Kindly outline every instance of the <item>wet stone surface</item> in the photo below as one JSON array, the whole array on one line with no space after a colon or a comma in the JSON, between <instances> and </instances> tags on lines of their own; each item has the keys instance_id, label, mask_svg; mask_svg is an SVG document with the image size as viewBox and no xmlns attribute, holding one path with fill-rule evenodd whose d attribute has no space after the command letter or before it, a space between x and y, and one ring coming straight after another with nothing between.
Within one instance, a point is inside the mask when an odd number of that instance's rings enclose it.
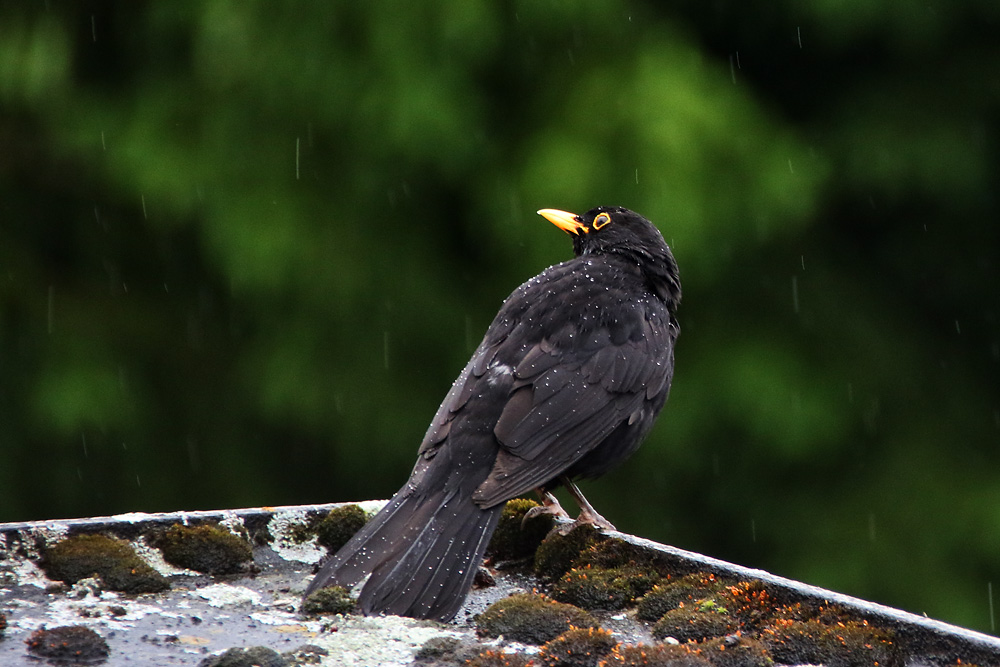
<instances>
[{"instance_id":1,"label":"wet stone surface","mask_svg":"<svg viewBox=\"0 0 1000 667\"><path fill-rule=\"evenodd\" d=\"M484 651L517 652L541 665L556 648L585 652L591 639L608 653L609 664L624 664L630 644L676 644L662 618L663 610L674 606L671 592L662 590L671 582L728 581L736 586L730 591L713 584L688 600L688 608L710 621L722 613L740 632L703 642L704 657L740 643L751 665L758 655L820 643L809 633L845 622L843 635L861 632L866 637L892 637L873 656L900 667L944 665L1000 665L999 639L619 533L614 541L584 540L567 557L549 548L538 579L529 558L500 564L470 596L455 621L445 624L394 617L369 618L353 615L303 615L300 598L317 562L327 554L316 538L331 528L321 522L335 505L317 506L158 514L0 525L0 611L8 626L0 632L0 666L40 665L29 649L39 630L67 627L91 629L107 646L108 656L85 664L128 665L201 665L233 648L266 647L268 655L280 654L281 664L364 665L460 664ZM614 603L587 610L598 626L545 647L518 644L476 628L474 617L502 598L541 591L584 606L603 594ZM96 559L87 549L94 544L127 560L139 558L169 582L169 588L158 592L128 592L128 582L111 590L103 580L53 560L63 552ZM179 531L177 526L210 526L226 539L236 536L252 547L252 559L222 569L215 557L207 559L209 574L169 564L156 545L191 532L195 547L229 553L233 546L205 542L211 530ZM757 618L751 604L770 596L789 609L842 609L850 615L849 621L813 616L768 621L767 629L752 635ZM98 535L112 539L66 542L68 537ZM382 503L360 503L370 513ZM823 656L808 651L784 655ZM750 611L739 617L743 602ZM543 606L557 606L548 597Z\"/></svg>"}]
</instances>

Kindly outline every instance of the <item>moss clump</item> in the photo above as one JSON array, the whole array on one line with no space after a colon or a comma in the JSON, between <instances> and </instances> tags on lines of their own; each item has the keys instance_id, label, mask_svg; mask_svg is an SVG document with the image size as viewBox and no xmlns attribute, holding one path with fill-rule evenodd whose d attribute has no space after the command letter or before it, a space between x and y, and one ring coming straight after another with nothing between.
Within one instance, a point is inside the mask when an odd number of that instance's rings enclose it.
<instances>
[{"instance_id":1,"label":"moss clump","mask_svg":"<svg viewBox=\"0 0 1000 667\"><path fill-rule=\"evenodd\" d=\"M619 610L632 603L651 589L660 579L659 573L643 570L635 566L628 566L609 569L596 568L589 566L570 569L554 586L552 593L553 599L591 610Z\"/></svg>"},{"instance_id":2,"label":"moss clump","mask_svg":"<svg viewBox=\"0 0 1000 667\"><path fill-rule=\"evenodd\" d=\"M347 614L354 610L355 602L345 588L340 586L328 586L312 593L304 601L301 608L302 613L309 615L330 614Z\"/></svg>"},{"instance_id":3,"label":"moss clump","mask_svg":"<svg viewBox=\"0 0 1000 667\"><path fill-rule=\"evenodd\" d=\"M694 649L686 645L657 644L653 645L640 644L632 646L617 645L604 660L599 663L601 667L711 667L711 663Z\"/></svg>"},{"instance_id":4,"label":"moss clump","mask_svg":"<svg viewBox=\"0 0 1000 667\"><path fill-rule=\"evenodd\" d=\"M434 637L425 642L417 651L411 664L441 667L448 665L467 665L472 660L481 654L483 648L482 644L472 639L461 640L451 637Z\"/></svg>"},{"instance_id":5,"label":"moss clump","mask_svg":"<svg viewBox=\"0 0 1000 667\"><path fill-rule=\"evenodd\" d=\"M774 666L774 660L764 644L756 639L738 634L732 634L703 642L699 646L701 655L708 659L716 667L770 667Z\"/></svg>"},{"instance_id":6,"label":"moss clump","mask_svg":"<svg viewBox=\"0 0 1000 667\"><path fill-rule=\"evenodd\" d=\"M741 581L734 584L725 586L710 598L719 606L726 608L740 623L743 630L753 632L757 632L774 619L776 611L781 607L780 603L761 581L757 580L751 581Z\"/></svg>"},{"instance_id":7,"label":"moss clump","mask_svg":"<svg viewBox=\"0 0 1000 667\"><path fill-rule=\"evenodd\" d=\"M353 537L364 525L368 519L366 512L358 505L354 504L334 508L321 520L316 524L314 528L318 543L333 553L337 551Z\"/></svg>"},{"instance_id":8,"label":"moss clump","mask_svg":"<svg viewBox=\"0 0 1000 667\"><path fill-rule=\"evenodd\" d=\"M590 565L596 568L608 569L627 566L640 567L660 571L661 567L657 560L657 556L650 550L631 544L621 538L610 538L603 536L602 540L594 543L584 550L574 562L574 566L579 567Z\"/></svg>"},{"instance_id":9,"label":"moss clump","mask_svg":"<svg viewBox=\"0 0 1000 667\"><path fill-rule=\"evenodd\" d=\"M828 624L816 620L804 621L780 620L763 630L760 637L777 662L787 664L822 664L828 667L860 667L868 665L882 667L900 667L903 663L903 656L894 640L894 634L889 630L872 627L864 621L850 621Z\"/></svg>"},{"instance_id":10,"label":"moss clump","mask_svg":"<svg viewBox=\"0 0 1000 667\"><path fill-rule=\"evenodd\" d=\"M434 637L425 642L417 651L414 656L414 660L418 662L435 661L454 658L456 652L461 645L461 641L453 637Z\"/></svg>"},{"instance_id":11,"label":"moss clump","mask_svg":"<svg viewBox=\"0 0 1000 667\"><path fill-rule=\"evenodd\" d=\"M216 525L207 524L196 526L187 526L175 524L165 531L151 538L150 543L161 551L165 560L172 565L212 575L237 573L245 569L244 564L252 561L253 557L252 548L248 542L227 530Z\"/></svg>"},{"instance_id":12,"label":"moss clump","mask_svg":"<svg viewBox=\"0 0 1000 667\"><path fill-rule=\"evenodd\" d=\"M60 541L45 551L39 564L50 579L73 584L82 579L99 576L105 587L111 590L134 594L159 592L170 588L170 582L141 559L127 542L102 535L78 535Z\"/></svg>"},{"instance_id":13,"label":"moss clump","mask_svg":"<svg viewBox=\"0 0 1000 667\"><path fill-rule=\"evenodd\" d=\"M256 646L248 648L238 647L231 648L219 655L207 657L199 663L197 667L287 667L289 663L278 653L270 648L262 646Z\"/></svg>"},{"instance_id":14,"label":"moss clump","mask_svg":"<svg viewBox=\"0 0 1000 667\"><path fill-rule=\"evenodd\" d=\"M733 619L724 608L720 608L712 600L705 600L682 605L665 613L652 629L653 635L659 639L673 638L680 642L695 641L702 641L708 638L720 637L737 631L739 623Z\"/></svg>"},{"instance_id":15,"label":"moss clump","mask_svg":"<svg viewBox=\"0 0 1000 667\"><path fill-rule=\"evenodd\" d=\"M537 575L544 580L553 581L562 576L574 566L581 553L607 538L601 535L594 526L582 523L565 535L558 532L552 532L539 546L535 554L534 570Z\"/></svg>"},{"instance_id":16,"label":"moss clump","mask_svg":"<svg viewBox=\"0 0 1000 667\"><path fill-rule=\"evenodd\" d=\"M538 657L541 665L545 667L596 667L602 658L609 653L617 644L611 632L600 628L573 628L544 645Z\"/></svg>"},{"instance_id":17,"label":"moss clump","mask_svg":"<svg viewBox=\"0 0 1000 667\"><path fill-rule=\"evenodd\" d=\"M93 630L84 626L74 625L35 630L25 642L29 653L36 657L62 662L77 664L93 663L102 661L108 657L110 650L105 640Z\"/></svg>"},{"instance_id":18,"label":"moss clump","mask_svg":"<svg viewBox=\"0 0 1000 667\"><path fill-rule=\"evenodd\" d=\"M285 651L281 655L285 660L289 667L309 665L318 665L322 663L324 657L326 657L330 654L328 650L313 644L304 644L290 651Z\"/></svg>"},{"instance_id":19,"label":"moss clump","mask_svg":"<svg viewBox=\"0 0 1000 667\"><path fill-rule=\"evenodd\" d=\"M567 631L572 627L597 627L596 621L586 612L573 606L554 601L544 596L535 594L517 594L494 603L481 614L476 617L477 631L480 636L493 637L503 635L506 639L526 643L540 645L552 640Z\"/></svg>"},{"instance_id":20,"label":"moss clump","mask_svg":"<svg viewBox=\"0 0 1000 667\"><path fill-rule=\"evenodd\" d=\"M723 584L716 576L710 573L699 572L686 575L676 579L668 578L662 581L655 586L645 595L637 601L636 609L638 619L654 622L658 620L667 612L676 608L682 603L687 604L706 597L720 590Z\"/></svg>"},{"instance_id":21,"label":"moss clump","mask_svg":"<svg viewBox=\"0 0 1000 667\"><path fill-rule=\"evenodd\" d=\"M527 667L533 664L530 656L520 653L507 653L497 650L487 650L467 661L468 667Z\"/></svg>"},{"instance_id":22,"label":"moss clump","mask_svg":"<svg viewBox=\"0 0 1000 667\"><path fill-rule=\"evenodd\" d=\"M532 556L553 527L555 519L550 515L544 514L524 520L525 514L539 504L529 499L517 498L508 502L504 507L496 529L487 548L487 553L496 561L512 561L521 560Z\"/></svg>"}]
</instances>

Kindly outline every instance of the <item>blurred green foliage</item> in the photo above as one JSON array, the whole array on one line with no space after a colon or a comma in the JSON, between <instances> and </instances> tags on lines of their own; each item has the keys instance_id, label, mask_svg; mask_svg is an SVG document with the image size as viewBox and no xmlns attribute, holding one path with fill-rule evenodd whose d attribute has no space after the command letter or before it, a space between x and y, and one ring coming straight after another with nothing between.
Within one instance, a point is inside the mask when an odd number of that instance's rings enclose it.
<instances>
[{"instance_id":1,"label":"blurred green foliage","mask_svg":"<svg viewBox=\"0 0 1000 667\"><path fill-rule=\"evenodd\" d=\"M998 320L1000 53L1000 4L990 0L959 3L795 2L782 0L765 8L738 2L374 2L358 3L13 2L0 5L0 521L387 497L403 482L432 413L504 298L517 284L570 254L569 240L533 213L542 206L581 211L602 203L629 206L657 222L681 263L685 292L674 391L663 418L643 450L623 469L585 487L597 507L625 530L988 631L994 630L987 585L1000 588L1000 330Z\"/></svg>"}]
</instances>

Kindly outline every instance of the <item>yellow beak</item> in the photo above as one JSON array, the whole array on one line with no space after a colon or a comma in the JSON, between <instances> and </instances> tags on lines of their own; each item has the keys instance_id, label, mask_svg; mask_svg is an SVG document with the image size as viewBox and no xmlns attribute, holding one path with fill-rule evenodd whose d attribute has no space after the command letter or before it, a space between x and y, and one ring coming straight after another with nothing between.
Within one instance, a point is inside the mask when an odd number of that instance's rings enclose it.
<instances>
[{"instance_id":1,"label":"yellow beak","mask_svg":"<svg viewBox=\"0 0 1000 667\"><path fill-rule=\"evenodd\" d=\"M577 215L557 209L541 209L536 212L562 230L570 234L578 236L589 231L580 221Z\"/></svg>"}]
</instances>

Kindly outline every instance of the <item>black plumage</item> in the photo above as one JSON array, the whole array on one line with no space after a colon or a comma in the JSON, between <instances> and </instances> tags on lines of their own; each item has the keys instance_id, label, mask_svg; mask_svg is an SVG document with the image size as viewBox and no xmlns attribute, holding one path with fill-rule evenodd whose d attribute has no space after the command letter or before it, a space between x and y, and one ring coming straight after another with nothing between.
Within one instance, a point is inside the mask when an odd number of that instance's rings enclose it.
<instances>
[{"instance_id":1,"label":"black plumage","mask_svg":"<svg viewBox=\"0 0 1000 667\"><path fill-rule=\"evenodd\" d=\"M482 341L441 404L421 444L416 465L407 483L372 520L325 564L307 588L306 595L326 585L352 586L370 573L359 597L361 611L447 620L453 617L464 601L506 500L536 490L545 502L541 510L564 514L548 490L564 483L581 505L580 520L612 527L590 507L571 480L601 475L633 453L647 434L668 396L674 363L674 346L679 330L674 314L682 296L676 263L660 232L646 219L622 207L598 207L581 216L550 209L538 212L573 237L574 259L552 266L519 287L507 298Z\"/></svg>"}]
</instances>

